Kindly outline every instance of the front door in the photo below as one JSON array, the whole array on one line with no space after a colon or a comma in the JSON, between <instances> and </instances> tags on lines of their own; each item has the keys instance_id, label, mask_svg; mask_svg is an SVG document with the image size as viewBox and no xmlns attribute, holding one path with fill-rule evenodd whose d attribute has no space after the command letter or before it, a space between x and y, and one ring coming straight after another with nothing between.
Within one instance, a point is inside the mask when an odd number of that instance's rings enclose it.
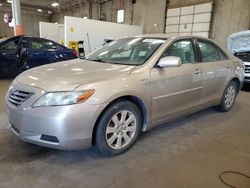
<instances>
[{"instance_id":1,"label":"front door","mask_svg":"<svg viewBox=\"0 0 250 188\"><path fill-rule=\"evenodd\" d=\"M175 116L189 110L200 105L200 100L201 98L203 77L202 74L202 66L200 63L196 63L196 59L194 48L193 39L186 39L184 40L180 40L175 42L163 53L162 57L167 56L175 56L180 57L182 63L180 66L176 67L158 68L156 67L151 70L151 84L152 106L152 123L155 124L159 123L170 117Z\"/></svg>"},{"instance_id":2,"label":"front door","mask_svg":"<svg viewBox=\"0 0 250 188\"><path fill-rule=\"evenodd\" d=\"M19 58L19 47L21 38L20 36L18 37L14 37L2 43L0 47L0 69L1 75L11 75L16 73L17 71L17 62Z\"/></svg>"}]
</instances>

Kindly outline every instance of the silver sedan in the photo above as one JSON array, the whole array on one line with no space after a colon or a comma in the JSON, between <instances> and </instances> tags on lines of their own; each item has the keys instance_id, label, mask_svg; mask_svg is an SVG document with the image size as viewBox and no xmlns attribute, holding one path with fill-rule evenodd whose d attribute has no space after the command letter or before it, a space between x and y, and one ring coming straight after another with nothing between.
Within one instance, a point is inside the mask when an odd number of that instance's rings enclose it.
<instances>
[{"instance_id":1,"label":"silver sedan","mask_svg":"<svg viewBox=\"0 0 250 188\"><path fill-rule=\"evenodd\" d=\"M94 145L105 155L116 155L127 151L135 142L141 131L145 131L155 126L179 117L213 106L218 106L219 110L225 112L231 110L244 79L244 66L242 62L229 54L212 41L201 37L189 36L178 36L169 38L164 35L145 35L136 37L124 38L112 42L88 55L84 60L78 59L34 68L19 75L11 85L6 96L6 110L12 132L23 141L47 147L66 150L80 149Z\"/></svg>"}]
</instances>

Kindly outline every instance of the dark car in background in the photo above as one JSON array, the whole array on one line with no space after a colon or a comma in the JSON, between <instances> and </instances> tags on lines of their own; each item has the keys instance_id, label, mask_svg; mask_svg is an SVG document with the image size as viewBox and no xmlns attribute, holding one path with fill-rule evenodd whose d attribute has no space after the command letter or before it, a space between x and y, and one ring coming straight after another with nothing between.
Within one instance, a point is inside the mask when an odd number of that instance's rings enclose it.
<instances>
[{"instance_id":1,"label":"dark car in background","mask_svg":"<svg viewBox=\"0 0 250 188\"><path fill-rule=\"evenodd\" d=\"M75 51L59 44L53 41L41 38L33 37L20 36L16 36L3 41L0 44L0 75L1 77L5 76L9 76L13 77L26 70L38 66L61 61L69 60L77 58L77 55Z\"/></svg>"},{"instance_id":2,"label":"dark car in background","mask_svg":"<svg viewBox=\"0 0 250 188\"><path fill-rule=\"evenodd\" d=\"M9 38L0 38L0 45L5 41Z\"/></svg>"}]
</instances>

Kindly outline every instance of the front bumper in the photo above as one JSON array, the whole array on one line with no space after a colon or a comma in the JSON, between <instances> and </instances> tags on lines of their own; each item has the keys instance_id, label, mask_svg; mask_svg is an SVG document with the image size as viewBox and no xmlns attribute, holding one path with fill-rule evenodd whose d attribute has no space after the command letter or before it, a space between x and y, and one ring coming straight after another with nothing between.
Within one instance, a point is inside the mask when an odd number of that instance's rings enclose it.
<instances>
[{"instance_id":1,"label":"front bumper","mask_svg":"<svg viewBox=\"0 0 250 188\"><path fill-rule=\"evenodd\" d=\"M78 104L74 105L63 106L49 107L42 107L32 108L32 103L45 91L35 88L28 88L30 87L22 84L21 89L28 91L32 90L35 94L22 105L18 107L9 102L7 93L5 100L6 106L6 112L10 123L10 127L12 131L20 140L31 143L46 147L65 150L75 150L85 148L91 146L92 136L94 126L97 119L99 115L103 109L105 105L92 105L85 103ZM17 85L20 87L20 84Z\"/></svg>"}]
</instances>

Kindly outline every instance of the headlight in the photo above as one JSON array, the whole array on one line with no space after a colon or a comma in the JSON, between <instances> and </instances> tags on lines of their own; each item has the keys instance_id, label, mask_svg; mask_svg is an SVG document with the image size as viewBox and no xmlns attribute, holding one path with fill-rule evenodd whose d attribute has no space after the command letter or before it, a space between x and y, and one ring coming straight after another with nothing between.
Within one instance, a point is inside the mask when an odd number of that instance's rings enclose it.
<instances>
[{"instance_id":1,"label":"headlight","mask_svg":"<svg viewBox=\"0 0 250 188\"><path fill-rule=\"evenodd\" d=\"M51 92L47 93L42 96L36 101L34 102L33 107L52 106L58 106L75 104L84 102L85 101L93 94L95 90L88 90L84 91L79 91L61 92Z\"/></svg>"}]
</instances>

